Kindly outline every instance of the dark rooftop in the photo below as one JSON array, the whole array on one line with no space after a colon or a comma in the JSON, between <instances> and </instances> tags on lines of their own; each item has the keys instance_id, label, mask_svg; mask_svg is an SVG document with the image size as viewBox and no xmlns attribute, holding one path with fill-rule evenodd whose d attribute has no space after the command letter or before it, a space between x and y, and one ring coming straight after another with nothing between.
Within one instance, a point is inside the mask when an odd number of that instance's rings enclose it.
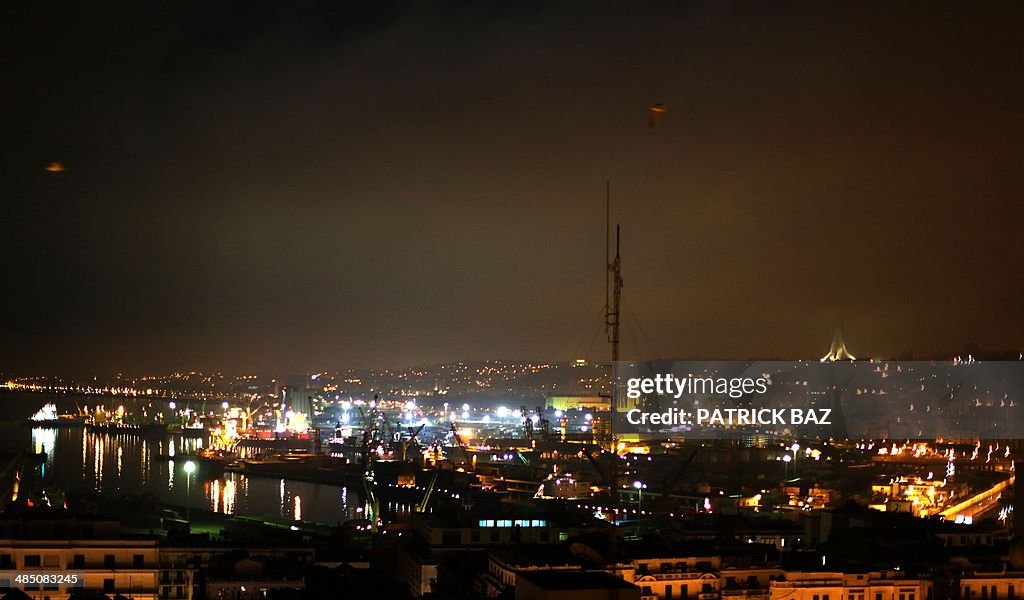
<instances>
[{"instance_id":1,"label":"dark rooftop","mask_svg":"<svg viewBox=\"0 0 1024 600\"><path fill-rule=\"evenodd\" d=\"M606 572L594 571L575 572L571 571L533 571L521 573L520 577L539 587L549 590L587 590L610 589L627 589L636 588L633 584Z\"/></svg>"}]
</instances>

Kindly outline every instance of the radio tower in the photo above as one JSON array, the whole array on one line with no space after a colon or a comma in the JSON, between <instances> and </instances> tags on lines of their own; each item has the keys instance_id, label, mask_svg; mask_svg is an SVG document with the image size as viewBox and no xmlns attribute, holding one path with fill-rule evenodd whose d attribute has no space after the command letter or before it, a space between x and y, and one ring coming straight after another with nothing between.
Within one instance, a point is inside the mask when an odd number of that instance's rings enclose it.
<instances>
[{"instance_id":1,"label":"radio tower","mask_svg":"<svg viewBox=\"0 0 1024 600\"><path fill-rule=\"evenodd\" d=\"M620 239L619 225L616 226L615 251L614 259L611 258L610 245L610 183L606 183L606 291L605 320L607 339L611 346L612 375L611 380L609 421L608 427L609 437L609 447L611 464L609 472L612 502L617 505L619 492L617 475L618 465L617 442L614 429L617 407L618 387L615 375L615 365L619 361L620 321L620 306L623 281L621 274Z\"/></svg>"},{"instance_id":2,"label":"radio tower","mask_svg":"<svg viewBox=\"0 0 1024 600\"><path fill-rule=\"evenodd\" d=\"M614 259L610 259L610 184L606 184L606 262L607 266L606 285L606 313L605 320L608 341L611 345L611 359L614 364L619 358L620 304L623 281L621 275L620 238L620 228L616 224L616 233L615 244L616 250ZM613 385L612 399L614 408L615 393Z\"/></svg>"}]
</instances>

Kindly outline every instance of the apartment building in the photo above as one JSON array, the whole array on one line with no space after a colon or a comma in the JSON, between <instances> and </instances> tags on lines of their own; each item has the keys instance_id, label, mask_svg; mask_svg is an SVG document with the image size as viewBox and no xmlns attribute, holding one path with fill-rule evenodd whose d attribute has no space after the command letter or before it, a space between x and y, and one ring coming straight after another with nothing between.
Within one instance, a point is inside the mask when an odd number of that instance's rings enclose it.
<instances>
[{"instance_id":1,"label":"apartment building","mask_svg":"<svg viewBox=\"0 0 1024 600\"><path fill-rule=\"evenodd\" d=\"M75 574L78 580L76 584L19 584L13 581L0 581L0 589L19 588L32 598L68 599L76 589L113 596L118 594L138 600L157 600L160 568L158 543L152 539L134 539L120 535L120 522L95 519L69 519L64 511L37 510L21 514L12 512L0 520L0 570L9 573L50 575Z\"/></svg>"}]
</instances>

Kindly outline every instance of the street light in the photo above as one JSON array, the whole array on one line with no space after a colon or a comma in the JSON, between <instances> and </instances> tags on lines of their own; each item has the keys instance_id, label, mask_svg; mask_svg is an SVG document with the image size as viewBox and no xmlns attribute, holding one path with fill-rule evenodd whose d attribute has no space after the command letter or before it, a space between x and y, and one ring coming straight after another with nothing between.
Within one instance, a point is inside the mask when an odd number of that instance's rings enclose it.
<instances>
[{"instance_id":1,"label":"street light","mask_svg":"<svg viewBox=\"0 0 1024 600\"><path fill-rule=\"evenodd\" d=\"M788 465L792 458L789 454L787 454L782 457L782 459L785 464L785 472L784 479L788 480Z\"/></svg>"},{"instance_id":2,"label":"street light","mask_svg":"<svg viewBox=\"0 0 1024 600\"><path fill-rule=\"evenodd\" d=\"M638 507L637 530L637 534L639 537L640 529L640 524L642 517L642 490L646 488L646 484L639 481L633 481L633 487L638 490Z\"/></svg>"},{"instance_id":3,"label":"street light","mask_svg":"<svg viewBox=\"0 0 1024 600\"><path fill-rule=\"evenodd\" d=\"M794 479L797 475L797 465L796 461L798 457L798 451L800 450L800 446L797 442L791 445L790 451L791 449L793 454L794 474Z\"/></svg>"},{"instance_id":4,"label":"street light","mask_svg":"<svg viewBox=\"0 0 1024 600\"><path fill-rule=\"evenodd\" d=\"M190 483L192 474L196 471L196 465L194 461L189 460L184 463L184 470L186 474L186 520L188 521L189 531L191 530L190 511Z\"/></svg>"}]
</instances>

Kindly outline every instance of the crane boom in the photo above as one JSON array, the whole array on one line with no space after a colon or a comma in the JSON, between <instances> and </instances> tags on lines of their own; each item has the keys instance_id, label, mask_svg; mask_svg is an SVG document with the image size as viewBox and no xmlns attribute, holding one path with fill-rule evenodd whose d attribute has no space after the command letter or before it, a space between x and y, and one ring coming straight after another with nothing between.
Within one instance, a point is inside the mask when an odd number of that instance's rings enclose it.
<instances>
[{"instance_id":1,"label":"crane boom","mask_svg":"<svg viewBox=\"0 0 1024 600\"><path fill-rule=\"evenodd\" d=\"M453 436L463 456L465 462L468 466L471 462L466 446L467 446L465 442L462 438L457 429L456 423L453 421L450 425Z\"/></svg>"},{"instance_id":2,"label":"crane boom","mask_svg":"<svg viewBox=\"0 0 1024 600\"><path fill-rule=\"evenodd\" d=\"M423 498L416 508L416 512L426 512L432 494L435 488L437 479L440 471L439 470L435 470L427 490Z\"/></svg>"}]
</instances>

